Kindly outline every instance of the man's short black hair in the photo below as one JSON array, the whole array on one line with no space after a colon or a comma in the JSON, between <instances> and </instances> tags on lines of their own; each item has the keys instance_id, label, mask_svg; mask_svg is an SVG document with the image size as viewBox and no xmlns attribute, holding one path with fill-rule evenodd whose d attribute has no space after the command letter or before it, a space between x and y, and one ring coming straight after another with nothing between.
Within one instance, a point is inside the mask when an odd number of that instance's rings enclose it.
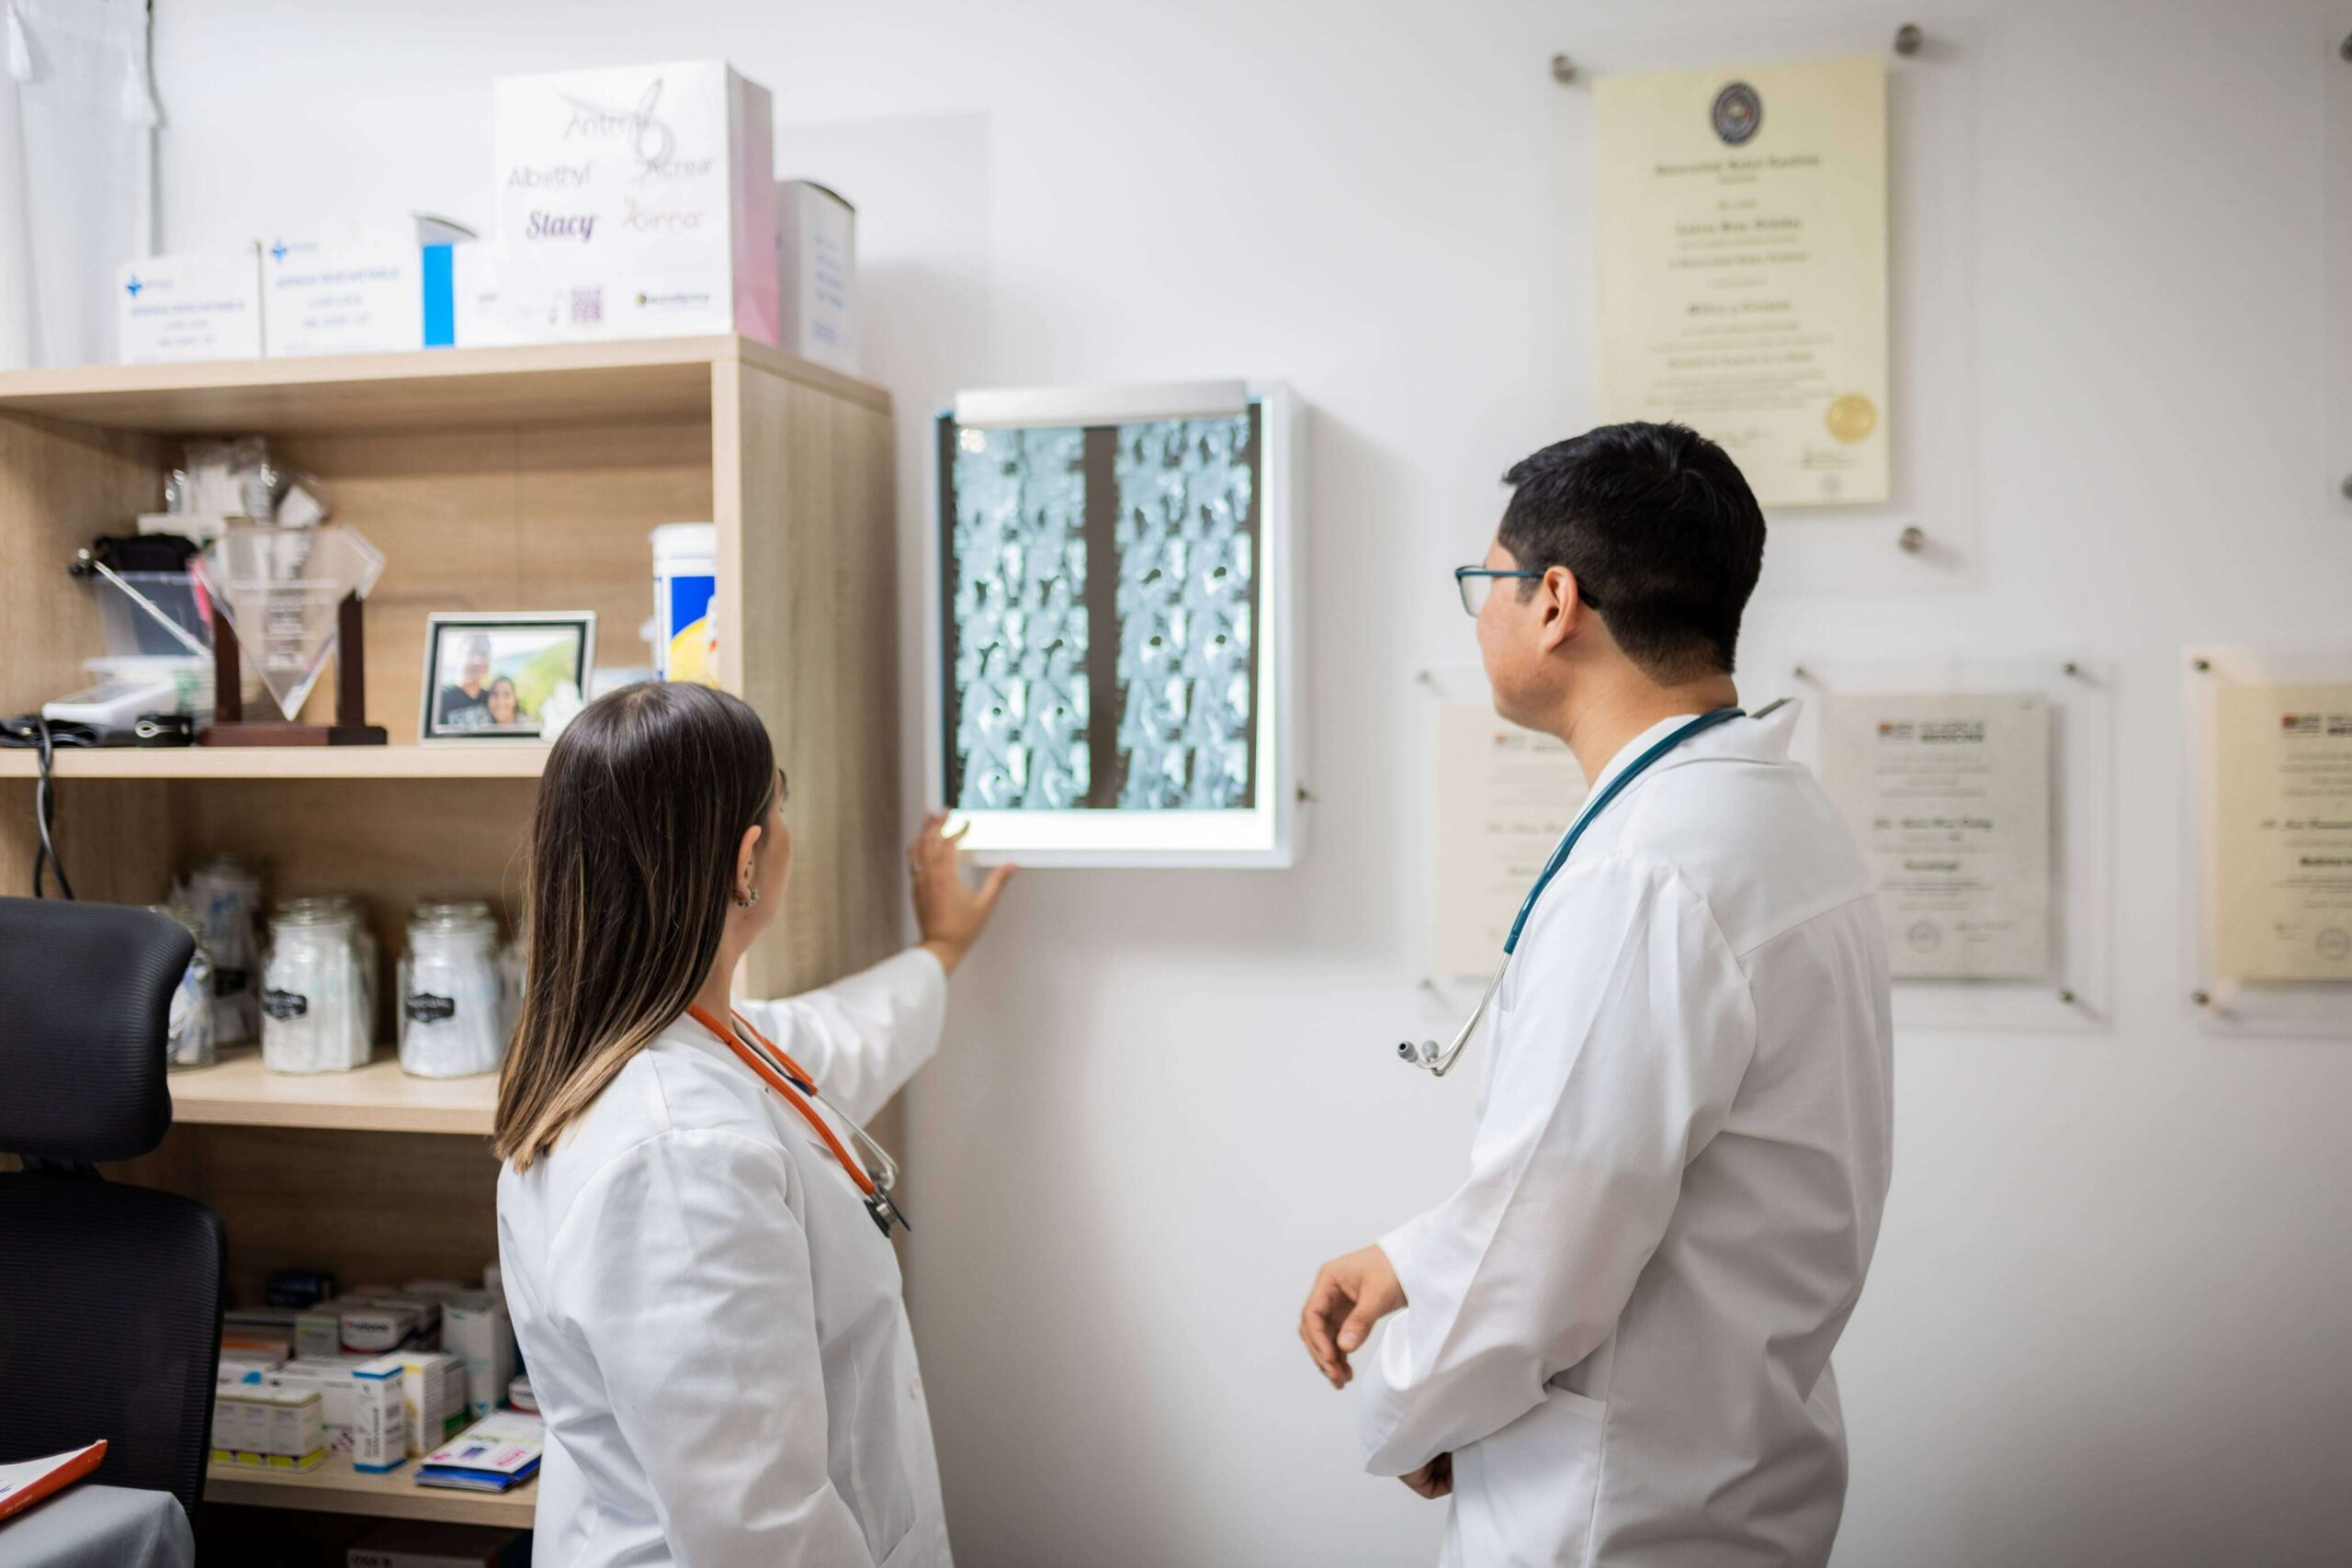
<instances>
[{"instance_id":1,"label":"man's short black hair","mask_svg":"<svg viewBox=\"0 0 2352 1568\"><path fill-rule=\"evenodd\" d=\"M1572 572L1623 652L1656 681L1673 683L1733 671L1740 618L1760 572L1766 526L1759 506L1736 464L1719 446L1679 423L1628 423L1600 427L1540 449L1510 468L1503 481L1515 488L1499 528L1499 540L1522 569L1542 571L1559 565Z\"/></svg>"}]
</instances>

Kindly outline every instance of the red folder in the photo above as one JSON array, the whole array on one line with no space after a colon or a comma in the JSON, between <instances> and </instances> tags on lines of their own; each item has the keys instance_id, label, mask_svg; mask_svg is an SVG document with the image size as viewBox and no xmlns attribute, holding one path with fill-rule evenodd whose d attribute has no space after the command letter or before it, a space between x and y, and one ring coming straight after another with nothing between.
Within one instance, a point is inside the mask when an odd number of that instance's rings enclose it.
<instances>
[{"instance_id":1,"label":"red folder","mask_svg":"<svg viewBox=\"0 0 2352 1568\"><path fill-rule=\"evenodd\" d=\"M107 1443L103 1438L83 1449L21 1462L0 1465L0 1519L6 1519L92 1472L104 1459Z\"/></svg>"}]
</instances>

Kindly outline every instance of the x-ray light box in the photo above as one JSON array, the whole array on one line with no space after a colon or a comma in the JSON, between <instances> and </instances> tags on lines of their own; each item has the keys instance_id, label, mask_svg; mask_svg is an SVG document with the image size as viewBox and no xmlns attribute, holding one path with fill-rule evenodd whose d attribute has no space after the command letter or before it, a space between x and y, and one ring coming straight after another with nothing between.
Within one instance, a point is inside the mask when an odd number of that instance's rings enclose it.
<instances>
[{"instance_id":1,"label":"x-ray light box","mask_svg":"<svg viewBox=\"0 0 2352 1568\"><path fill-rule=\"evenodd\" d=\"M1298 771L1295 699L1302 412L1283 388L1238 382L965 392L936 421L929 779L978 858L1039 864L1283 867L1292 863Z\"/></svg>"}]
</instances>

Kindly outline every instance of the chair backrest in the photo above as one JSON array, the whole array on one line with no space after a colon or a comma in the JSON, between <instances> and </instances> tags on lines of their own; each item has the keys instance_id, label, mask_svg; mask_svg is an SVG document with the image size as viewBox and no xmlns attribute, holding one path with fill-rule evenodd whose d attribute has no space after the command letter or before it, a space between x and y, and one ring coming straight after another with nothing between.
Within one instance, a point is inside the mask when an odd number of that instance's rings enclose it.
<instances>
[{"instance_id":1,"label":"chair backrest","mask_svg":"<svg viewBox=\"0 0 2352 1568\"><path fill-rule=\"evenodd\" d=\"M49 1168L0 1174L0 1463L31 1458L107 1438L109 1451L96 1478L107 1484L172 1490L192 1516L202 1495L220 1319L224 1240L218 1216L197 1201L58 1169L150 1153L170 1125L164 1060L169 1002L194 947L177 923L139 908L0 897L0 1148Z\"/></svg>"}]
</instances>

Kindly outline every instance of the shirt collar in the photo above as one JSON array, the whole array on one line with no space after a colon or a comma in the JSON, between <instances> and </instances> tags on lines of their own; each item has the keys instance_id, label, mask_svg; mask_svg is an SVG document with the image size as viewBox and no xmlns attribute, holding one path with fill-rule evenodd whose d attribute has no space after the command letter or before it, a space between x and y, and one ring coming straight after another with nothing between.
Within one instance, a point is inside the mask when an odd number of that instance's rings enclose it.
<instances>
[{"instance_id":1,"label":"shirt collar","mask_svg":"<svg viewBox=\"0 0 2352 1568\"><path fill-rule=\"evenodd\" d=\"M1655 769L1704 757L1733 758L1771 763L1786 762L1801 704L1796 698L1775 705L1769 713L1719 724L1699 733L1652 764ZM1589 797L1596 797L1633 762L1679 728L1700 716L1699 709L1664 718L1626 742L1607 762L1589 790Z\"/></svg>"}]
</instances>

